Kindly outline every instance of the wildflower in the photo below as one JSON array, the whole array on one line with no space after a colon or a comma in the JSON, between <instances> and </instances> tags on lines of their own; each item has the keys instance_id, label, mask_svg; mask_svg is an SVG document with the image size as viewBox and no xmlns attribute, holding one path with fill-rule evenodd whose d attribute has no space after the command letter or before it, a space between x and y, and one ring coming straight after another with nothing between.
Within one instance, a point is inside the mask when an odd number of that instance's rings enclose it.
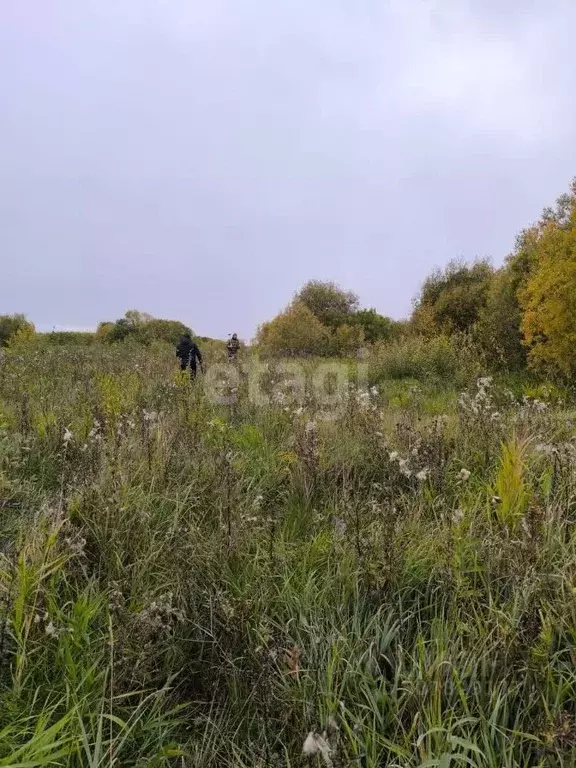
<instances>
[{"instance_id":1,"label":"wildflower","mask_svg":"<svg viewBox=\"0 0 576 768\"><path fill-rule=\"evenodd\" d=\"M303 748L303 755L310 756L315 754L318 752L317 737L315 733L311 731L308 735L304 743Z\"/></svg>"},{"instance_id":2,"label":"wildflower","mask_svg":"<svg viewBox=\"0 0 576 768\"><path fill-rule=\"evenodd\" d=\"M357 395L356 400L361 410L368 410L370 406L370 396L368 392L362 392Z\"/></svg>"},{"instance_id":3,"label":"wildflower","mask_svg":"<svg viewBox=\"0 0 576 768\"><path fill-rule=\"evenodd\" d=\"M452 524L455 525L459 523L463 518L464 517L464 513L462 509L455 509L452 515Z\"/></svg>"},{"instance_id":4,"label":"wildflower","mask_svg":"<svg viewBox=\"0 0 576 768\"><path fill-rule=\"evenodd\" d=\"M65 542L69 548L72 554L79 556L83 556L85 553L86 539L82 537L78 537L74 538L70 537L65 538Z\"/></svg>"},{"instance_id":5,"label":"wildflower","mask_svg":"<svg viewBox=\"0 0 576 768\"><path fill-rule=\"evenodd\" d=\"M472 473L468 470L464 468L462 468L459 473L459 478L464 482L466 482L469 478L471 474Z\"/></svg>"},{"instance_id":6,"label":"wildflower","mask_svg":"<svg viewBox=\"0 0 576 768\"><path fill-rule=\"evenodd\" d=\"M156 637L160 634L166 637L170 636L176 623L184 621L184 616L181 611L175 608L172 603L173 597L172 592L159 597L142 610L136 617L139 631L149 640Z\"/></svg>"},{"instance_id":7,"label":"wildflower","mask_svg":"<svg viewBox=\"0 0 576 768\"><path fill-rule=\"evenodd\" d=\"M122 593L119 589L115 589L110 593L108 607L113 612L119 612L123 608L124 604L124 597Z\"/></svg>"},{"instance_id":8,"label":"wildflower","mask_svg":"<svg viewBox=\"0 0 576 768\"><path fill-rule=\"evenodd\" d=\"M312 731L308 735L303 746L303 754L308 757L310 757L318 754L321 755L326 766L330 768L333 764L331 758L331 748L324 736Z\"/></svg>"},{"instance_id":9,"label":"wildflower","mask_svg":"<svg viewBox=\"0 0 576 768\"><path fill-rule=\"evenodd\" d=\"M66 426L64 429L63 441L66 446L73 438L73 434Z\"/></svg>"},{"instance_id":10,"label":"wildflower","mask_svg":"<svg viewBox=\"0 0 576 768\"><path fill-rule=\"evenodd\" d=\"M391 463L400 459L399 453L396 451L394 451L389 454L389 459Z\"/></svg>"},{"instance_id":11,"label":"wildflower","mask_svg":"<svg viewBox=\"0 0 576 768\"><path fill-rule=\"evenodd\" d=\"M51 620L45 627L45 633L50 636L55 638L58 634L58 632L52 621Z\"/></svg>"},{"instance_id":12,"label":"wildflower","mask_svg":"<svg viewBox=\"0 0 576 768\"><path fill-rule=\"evenodd\" d=\"M378 389L376 386L372 386L370 390L370 392L373 397L377 397L379 393Z\"/></svg>"},{"instance_id":13,"label":"wildflower","mask_svg":"<svg viewBox=\"0 0 576 768\"><path fill-rule=\"evenodd\" d=\"M426 480L427 480L430 471L428 468L424 468L416 474L416 478L420 481L422 482Z\"/></svg>"},{"instance_id":14,"label":"wildflower","mask_svg":"<svg viewBox=\"0 0 576 768\"><path fill-rule=\"evenodd\" d=\"M347 527L344 519L340 517L336 517L334 520L334 529L337 534L342 536L346 534Z\"/></svg>"}]
</instances>

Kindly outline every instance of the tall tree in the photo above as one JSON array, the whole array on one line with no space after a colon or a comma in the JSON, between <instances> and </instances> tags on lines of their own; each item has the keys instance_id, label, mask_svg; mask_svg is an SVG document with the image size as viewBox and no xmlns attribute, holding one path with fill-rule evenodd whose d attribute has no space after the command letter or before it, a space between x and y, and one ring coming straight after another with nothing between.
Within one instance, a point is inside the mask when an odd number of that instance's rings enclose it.
<instances>
[{"instance_id":1,"label":"tall tree","mask_svg":"<svg viewBox=\"0 0 576 768\"><path fill-rule=\"evenodd\" d=\"M413 316L413 324L416 330L426 334L463 332L470 331L477 322L486 303L493 269L488 260L480 260L470 265L459 261L451 261L444 270L437 269L425 280L419 296L416 301Z\"/></svg>"},{"instance_id":2,"label":"tall tree","mask_svg":"<svg viewBox=\"0 0 576 768\"><path fill-rule=\"evenodd\" d=\"M262 325L258 330L256 343L270 353L278 356L282 355L323 354L327 348L329 338L329 334L327 330L304 303L300 301L293 301L291 305L274 319Z\"/></svg>"},{"instance_id":3,"label":"tall tree","mask_svg":"<svg viewBox=\"0 0 576 768\"><path fill-rule=\"evenodd\" d=\"M378 314L374 308L368 309L361 309L355 312L352 317L348 320L348 324L359 326L363 331L365 342L372 343L379 341L391 341L397 334L397 324L388 317Z\"/></svg>"},{"instance_id":4,"label":"tall tree","mask_svg":"<svg viewBox=\"0 0 576 768\"><path fill-rule=\"evenodd\" d=\"M517 295L522 279L522 272L512 269L509 263L495 272L490 283L485 304L480 313L477 329L477 338L482 346L487 359L494 368L511 371L518 370L526 365L526 353L521 330L522 314Z\"/></svg>"},{"instance_id":5,"label":"tall tree","mask_svg":"<svg viewBox=\"0 0 576 768\"><path fill-rule=\"evenodd\" d=\"M529 348L529 360L533 367L572 376L576 373L576 181L572 184L571 193L560 198L555 210L547 209L538 225L532 231L530 258L530 268L526 279L518 292L519 302L523 311L522 326L525 342Z\"/></svg>"},{"instance_id":6,"label":"tall tree","mask_svg":"<svg viewBox=\"0 0 576 768\"><path fill-rule=\"evenodd\" d=\"M357 311L359 304L358 296L354 292L344 290L332 282L326 282L315 280L311 280L303 286L296 295L295 299L305 305L318 320L322 324L329 328L333 329L349 321L350 317Z\"/></svg>"},{"instance_id":7,"label":"tall tree","mask_svg":"<svg viewBox=\"0 0 576 768\"><path fill-rule=\"evenodd\" d=\"M176 344L183 334L188 333L192 334L191 329L179 321L152 318L139 328L137 336L138 340L146 344L155 341L161 341L173 344Z\"/></svg>"}]
</instances>

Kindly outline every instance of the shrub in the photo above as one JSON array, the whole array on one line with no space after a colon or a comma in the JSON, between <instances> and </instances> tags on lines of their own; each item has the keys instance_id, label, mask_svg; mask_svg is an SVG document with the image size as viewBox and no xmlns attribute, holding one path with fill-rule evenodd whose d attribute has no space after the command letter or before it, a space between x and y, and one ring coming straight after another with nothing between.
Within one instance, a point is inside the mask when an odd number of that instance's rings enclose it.
<instances>
[{"instance_id":1,"label":"shrub","mask_svg":"<svg viewBox=\"0 0 576 768\"><path fill-rule=\"evenodd\" d=\"M155 318L147 314L131 310L126 313L125 317L118 320L114 323L104 322L99 324L96 334L97 340L109 343L123 342L130 339L142 344L148 345L154 342L161 342L176 344L182 335L186 333L192 333L191 329L180 321Z\"/></svg>"},{"instance_id":2,"label":"shrub","mask_svg":"<svg viewBox=\"0 0 576 768\"><path fill-rule=\"evenodd\" d=\"M444 270L436 270L425 280L417 301L412 321L417 331L424 334L439 333L470 332L477 322L486 303L488 292L493 270L489 262L484 259L469 265L459 261L451 261Z\"/></svg>"},{"instance_id":3,"label":"shrub","mask_svg":"<svg viewBox=\"0 0 576 768\"><path fill-rule=\"evenodd\" d=\"M517 293L521 277L517 271L507 266L495 272L490 283L485 304L480 313L475 333L484 350L492 367L499 370L512 371L523 369L526 363L526 350L522 342L521 324L522 314L517 297Z\"/></svg>"},{"instance_id":4,"label":"shrub","mask_svg":"<svg viewBox=\"0 0 576 768\"><path fill-rule=\"evenodd\" d=\"M279 356L310 355L323 355L329 347L330 337L329 332L309 309L301 301L295 301L283 312L271 321L260 326L257 335L257 343L265 353Z\"/></svg>"},{"instance_id":5,"label":"shrub","mask_svg":"<svg viewBox=\"0 0 576 768\"><path fill-rule=\"evenodd\" d=\"M96 343L97 339L96 333L92 332L62 331L55 331L48 333L44 333L38 334L38 341L42 344L53 346L88 346Z\"/></svg>"},{"instance_id":6,"label":"shrub","mask_svg":"<svg viewBox=\"0 0 576 768\"><path fill-rule=\"evenodd\" d=\"M442 335L429 338L418 336L411 336L390 344L378 345L372 365L374 382L386 379L435 379L450 383L456 381L464 383L470 381L479 374L482 369L479 351L467 336L452 337Z\"/></svg>"},{"instance_id":7,"label":"shrub","mask_svg":"<svg viewBox=\"0 0 576 768\"><path fill-rule=\"evenodd\" d=\"M35 330L33 323L29 322L24 314L13 314L11 315L0 315L0 347L7 346L13 337L20 332L24 331L29 333Z\"/></svg>"}]
</instances>

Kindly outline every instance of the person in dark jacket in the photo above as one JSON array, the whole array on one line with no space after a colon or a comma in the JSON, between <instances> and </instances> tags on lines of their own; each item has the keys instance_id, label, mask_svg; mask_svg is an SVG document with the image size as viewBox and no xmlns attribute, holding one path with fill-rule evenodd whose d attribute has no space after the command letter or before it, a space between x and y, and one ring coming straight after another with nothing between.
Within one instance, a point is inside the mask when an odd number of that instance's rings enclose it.
<instances>
[{"instance_id":1,"label":"person in dark jacket","mask_svg":"<svg viewBox=\"0 0 576 768\"><path fill-rule=\"evenodd\" d=\"M202 356L198 346L192 338L190 333L186 333L182 337L176 348L176 356L180 361L180 367L183 372L190 366L191 376L194 379L197 373L197 362L199 363L201 372L203 372L203 365Z\"/></svg>"}]
</instances>

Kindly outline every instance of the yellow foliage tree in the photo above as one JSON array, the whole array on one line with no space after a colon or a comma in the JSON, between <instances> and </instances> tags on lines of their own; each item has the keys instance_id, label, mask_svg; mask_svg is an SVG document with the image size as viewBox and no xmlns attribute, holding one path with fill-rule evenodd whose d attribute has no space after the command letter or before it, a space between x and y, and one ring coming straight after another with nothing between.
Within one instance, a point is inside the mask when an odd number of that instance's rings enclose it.
<instances>
[{"instance_id":1,"label":"yellow foliage tree","mask_svg":"<svg viewBox=\"0 0 576 768\"><path fill-rule=\"evenodd\" d=\"M324 353L328 339L329 333L312 312L301 301L295 301L284 311L272 320L259 327L256 340L258 345L268 352L275 355L294 355L311 354L318 355Z\"/></svg>"},{"instance_id":2,"label":"yellow foliage tree","mask_svg":"<svg viewBox=\"0 0 576 768\"><path fill-rule=\"evenodd\" d=\"M36 340L37 336L34 326L30 323L27 323L18 329L8 342L7 346L13 349L15 349L28 346Z\"/></svg>"},{"instance_id":3,"label":"yellow foliage tree","mask_svg":"<svg viewBox=\"0 0 576 768\"><path fill-rule=\"evenodd\" d=\"M523 314L522 327L525 342L529 347L529 361L533 367L569 375L576 373L576 185L569 200L569 211L562 217L550 216L539 229L536 247L536 264L518 295Z\"/></svg>"},{"instance_id":4,"label":"yellow foliage tree","mask_svg":"<svg viewBox=\"0 0 576 768\"><path fill-rule=\"evenodd\" d=\"M22 314L15 314L13 315L0 315L0 347L7 346L12 339L19 333L24 332L24 336L29 336L34 334L35 328L33 324L27 320L26 316Z\"/></svg>"},{"instance_id":5,"label":"yellow foliage tree","mask_svg":"<svg viewBox=\"0 0 576 768\"><path fill-rule=\"evenodd\" d=\"M99 322L96 332L96 338L98 342L106 341L109 334L114 327L114 322Z\"/></svg>"}]
</instances>

